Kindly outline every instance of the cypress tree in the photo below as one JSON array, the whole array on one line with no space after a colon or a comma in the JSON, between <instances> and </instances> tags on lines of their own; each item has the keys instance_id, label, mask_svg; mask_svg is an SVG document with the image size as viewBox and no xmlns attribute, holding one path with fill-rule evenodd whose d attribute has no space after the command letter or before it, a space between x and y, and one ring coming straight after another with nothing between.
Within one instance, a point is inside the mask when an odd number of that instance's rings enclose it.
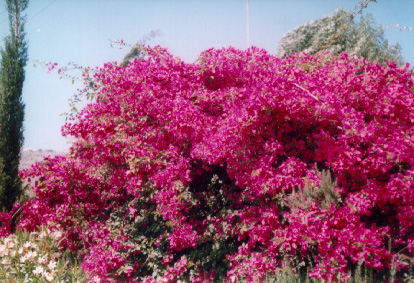
<instances>
[{"instance_id":1,"label":"cypress tree","mask_svg":"<svg viewBox=\"0 0 414 283\"><path fill-rule=\"evenodd\" d=\"M7 211L11 210L15 202L21 195L23 190L21 180L18 175L21 148L24 140L23 135L24 105L22 101L22 96L23 84L25 76L24 68L28 59L24 28L25 18L21 13L27 8L28 0L6 0L9 19L10 31L10 35L5 38L5 46L0 52L1 56L0 73L0 169L0 210Z\"/></svg>"}]
</instances>

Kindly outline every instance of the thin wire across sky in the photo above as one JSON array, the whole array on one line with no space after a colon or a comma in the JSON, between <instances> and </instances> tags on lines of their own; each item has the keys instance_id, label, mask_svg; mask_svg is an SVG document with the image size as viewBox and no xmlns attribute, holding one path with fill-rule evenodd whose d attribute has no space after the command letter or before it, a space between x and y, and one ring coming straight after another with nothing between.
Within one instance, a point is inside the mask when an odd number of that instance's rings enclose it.
<instances>
[{"instance_id":1,"label":"thin wire across sky","mask_svg":"<svg viewBox=\"0 0 414 283\"><path fill-rule=\"evenodd\" d=\"M57 0L53 0L50 2L44 7L35 14L30 18L26 21L26 23L28 22L37 16L52 4ZM2 24L9 18L7 17L1 21L0 24ZM0 15L4 13L4 12L8 10L6 9L0 13Z\"/></svg>"}]
</instances>

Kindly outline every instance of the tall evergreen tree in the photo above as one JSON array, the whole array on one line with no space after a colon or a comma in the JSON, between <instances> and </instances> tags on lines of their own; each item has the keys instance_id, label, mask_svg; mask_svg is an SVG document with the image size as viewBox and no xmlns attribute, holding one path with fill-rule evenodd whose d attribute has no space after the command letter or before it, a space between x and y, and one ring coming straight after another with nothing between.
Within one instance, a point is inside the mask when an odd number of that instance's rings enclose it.
<instances>
[{"instance_id":1,"label":"tall evergreen tree","mask_svg":"<svg viewBox=\"0 0 414 283\"><path fill-rule=\"evenodd\" d=\"M296 52L303 51L309 54L313 54L322 50L326 50L335 55L344 52L353 57L361 56L371 62L376 61L383 65L388 59L392 62L396 62L400 65L404 63L401 54L401 48L399 44L389 45L388 41L384 37L384 31L375 25L375 21L371 15L361 17L358 22L354 22L352 13L345 12L343 9L338 9L333 15L329 15L301 26L283 36L279 43L278 57L290 56Z\"/></svg>"},{"instance_id":2,"label":"tall evergreen tree","mask_svg":"<svg viewBox=\"0 0 414 283\"><path fill-rule=\"evenodd\" d=\"M5 38L5 46L0 52L1 56L0 73L0 162L0 209L9 211L22 192L22 183L18 175L21 148L24 140L23 135L24 105L22 101L22 93L25 76L24 68L28 59L24 29L25 17L21 14L28 7L28 0L6 0L9 19L10 31L10 35Z\"/></svg>"}]
</instances>

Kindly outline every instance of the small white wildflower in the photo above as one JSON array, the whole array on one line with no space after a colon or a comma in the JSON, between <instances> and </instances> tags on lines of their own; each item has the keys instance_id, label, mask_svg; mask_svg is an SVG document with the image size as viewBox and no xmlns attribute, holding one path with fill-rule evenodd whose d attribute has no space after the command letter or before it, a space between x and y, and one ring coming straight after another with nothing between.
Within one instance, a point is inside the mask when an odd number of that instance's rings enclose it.
<instances>
[{"instance_id":1,"label":"small white wildflower","mask_svg":"<svg viewBox=\"0 0 414 283\"><path fill-rule=\"evenodd\" d=\"M57 272L55 269L51 269L53 270L50 270L50 274L53 276L55 276Z\"/></svg>"},{"instance_id":2,"label":"small white wildflower","mask_svg":"<svg viewBox=\"0 0 414 283\"><path fill-rule=\"evenodd\" d=\"M52 280L53 282L54 276L51 274L47 273L43 273L43 274L47 280L51 282Z\"/></svg>"},{"instance_id":3,"label":"small white wildflower","mask_svg":"<svg viewBox=\"0 0 414 283\"><path fill-rule=\"evenodd\" d=\"M10 254L12 258L13 257L16 257L17 253L14 249Z\"/></svg>"},{"instance_id":4,"label":"small white wildflower","mask_svg":"<svg viewBox=\"0 0 414 283\"><path fill-rule=\"evenodd\" d=\"M62 236L62 232L58 230L57 229L54 233L53 231L53 237L56 239L60 239Z\"/></svg>"},{"instance_id":5,"label":"small white wildflower","mask_svg":"<svg viewBox=\"0 0 414 283\"><path fill-rule=\"evenodd\" d=\"M35 270L32 272L37 275L43 273L44 271L42 266L37 266Z\"/></svg>"},{"instance_id":6,"label":"small white wildflower","mask_svg":"<svg viewBox=\"0 0 414 283\"><path fill-rule=\"evenodd\" d=\"M6 252L7 250L5 245L0 245L0 256L6 255L8 253Z\"/></svg>"},{"instance_id":7,"label":"small white wildflower","mask_svg":"<svg viewBox=\"0 0 414 283\"><path fill-rule=\"evenodd\" d=\"M52 257L52 259L60 258L61 254L58 252L54 252L56 253L53 253L51 257Z\"/></svg>"},{"instance_id":8,"label":"small white wildflower","mask_svg":"<svg viewBox=\"0 0 414 283\"><path fill-rule=\"evenodd\" d=\"M24 251L23 247L20 247L18 251L19 254L22 254Z\"/></svg>"},{"instance_id":9,"label":"small white wildflower","mask_svg":"<svg viewBox=\"0 0 414 283\"><path fill-rule=\"evenodd\" d=\"M48 268L51 270L53 270L57 265L58 264L54 261L50 261L48 265Z\"/></svg>"},{"instance_id":10,"label":"small white wildflower","mask_svg":"<svg viewBox=\"0 0 414 283\"><path fill-rule=\"evenodd\" d=\"M44 238L46 235L45 231L43 231L39 234L39 238Z\"/></svg>"},{"instance_id":11,"label":"small white wildflower","mask_svg":"<svg viewBox=\"0 0 414 283\"><path fill-rule=\"evenodd\" d=\"M27 259L26 255L23 255L20 259L21 262L25 262Z\"/></svg>"},{"instance_id":12,"label":"small white wildflower","mask_svg":"<svg viewBox=\"0 0 414 283\"><path fill-rule=\"evenodd\" d=\"M37 255L36 251L29 251L26 256L27 258L27 260L32 261Z\"/></svg>"},{"instance_id":13,"label":"small white wildflower","mask_svg":"<svg viewBox=\"0 0 414 283\"><path fill-rule=\"evenodd\" d=\"M26 242L23 246L24 248L28 248L32 245L31 244L30 242Z\"/></svg>"},{"instance_id":14,"label":"small white wildflower","mask_svg":"<svg viewBox=\"0 0 414 283\"><path fill-rule=\"evenodd\" d=\"M14 242L10 241L9 241L7 246L8 246L9 249L11 249L15 246Z\"/></svg>"},{"instance_id":15,"label":"small white wildflower","mask_svg":"<svg viewBox=\"0 0 414 283\"><path fill-rule=\"evenodd\" d=\"M34 243L30 243L30 245L33 249L37 249L39 247Z\"/></svg>"},{"instance_id":16,"label":"small white wildflower","mask_svg":"<svg viewBox=\"0 0 414 283\"><path fill-rule=\"evenodd\" d=\"M4 244L7 248L9 242L12 240L8 237L4 239Z\"/></svg>"},{"instance_id":17,"label":"small white wildflower","mask_svg":"<svg viewBox=\"0 0 414 283\"><path fill-rule=\"evenodd\" d=\"M41 264L46 264L47 262L47 257L45 254L44 256L38 259L38 262Z\"/></svg>"},{"instance_id":18,"label":"small white wildflower","mask_svg":"<svg viewBox=\"0 0 414 283\"><path fill-rule=\"evenodd\" d=\"M11 262L9 258L2 258L4 259L0 262L4 265L9 265Z\"/></svg>"}]
</instances>

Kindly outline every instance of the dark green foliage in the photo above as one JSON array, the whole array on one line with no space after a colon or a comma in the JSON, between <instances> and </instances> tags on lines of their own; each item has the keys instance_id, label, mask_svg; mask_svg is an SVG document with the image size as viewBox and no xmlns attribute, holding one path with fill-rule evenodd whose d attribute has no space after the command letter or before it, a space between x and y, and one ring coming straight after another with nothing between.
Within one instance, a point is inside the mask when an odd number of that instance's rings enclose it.
<instances>
[{"instance_id":1,"label":"dark green foliage","mask_svg":"<svg viewBox=\"0 0 414 283\"><path fill-rule=\"evenodd\" d=\"M9 16L10 31L10 35L5 38L5 46L0 52L2 57L0 73L0 82L1 86L0 95L0 178L0 210L5 210L9 211L22 192L22 184L18 175L20 156L20 151L23 144L23 135L24 105L22 101L22 94L23 84L25 76L24 69L28 58L27 53L27 45L25 41L24 25L25 19L20 13L27 8L28 0L6 0L7 8Z\"/></svg>"},{"instance_id":2,"label":"dark green foliage","mask_svg":"<svg viewBox=\"0 0 414 283\"><path fill-rule=\"evenodd\" d=\"M122 206L116 208L111 212L106 224L113 236L120 237L121 226L124 230L124 235L128 235L128 245L135 246L133 254L128 256L128 251L120 251L121 256L126 258L128 265L139 264L139 270L131 275L140 282L147 276L161 276L168 267L168 263L163 262L165 255L170 255L173 263L183 256L187 256L189 269L182 278L197 277L196 271L209 272L214 269L217 273L214 282L223 282L229 268L226 254L234 253L237 249L237 235L229 236L218 234L214 225L207 226L196 249L191 247L175 252L169 251L169 243L168 234L174 230L172 223L163 219L152 200L154 196L153 189L149 186L140 191L140 198L127 202ZM203 164L199 163L195 168L200 169L198 178L186 189L182 186L183 191L179 197L185 202L192 202L196 200L200 207L189 211L189 216L195 221L201 221L205 219L204 211L210 211L210 215L219 217L225 215L231 205L235 206L234 202L224 202L223 194L237 193L237 188L231 185L231 181L226 172L225 167L215 166L208 170L202 170ZM126 278L116 277L120 282ZM135 216L130 214L134 211Z\"/></svg>"},{"instance_id":3,"label":"dark green foliage","mask_svg":"<svg viewBox=\"0 0 414 283\"><path fill-rule=\"evenodd\" d=\"M384 31L375 25L375 21L371 15L361 17L360 22L354 22L352 13L345 12L343 9L339 9L333 15L329 15L298 27L294 30L284 35L279 43L279 48L278 57L290 56L294 53L303 51L310 55L325 50L335 55L345 52L352 57L356 57L361 56L371 62L376 61L383 65L388 60L395 62L399 65L403 65L403 59L401 55L401 47L398 43L394 45L389 45L388 41L384 37Z\"/></svg>"},{"instance_id":4,"label":"dark green foliage","mask_svg":"<svg viewBox=\"0 0 414 283\"><path fill-rule=\"evenodd\" d=\"M133 45L129 53L124 56L123 60L120 65L120 66L125 67L129 64L129 62L136 58L141 58L142 56L141 51L142 53L144 43L149 40L161 34L160 30L154 30L144 36L137 44Z\"/></svg>"},{"instance_id":5,"label":"dark green foliage","mask_svg":"<svg viewBox=\"0 0 414 283\"><path fill-rule=\"evenodd\" d=\"M122 67L126 67L130 61L131 60L135 58L139 58L139 57L141 53L141 46L137 44L138 45L133 46L129 53L126 55L125 56L121 64Z\"/></svg>"}]
</instances>

